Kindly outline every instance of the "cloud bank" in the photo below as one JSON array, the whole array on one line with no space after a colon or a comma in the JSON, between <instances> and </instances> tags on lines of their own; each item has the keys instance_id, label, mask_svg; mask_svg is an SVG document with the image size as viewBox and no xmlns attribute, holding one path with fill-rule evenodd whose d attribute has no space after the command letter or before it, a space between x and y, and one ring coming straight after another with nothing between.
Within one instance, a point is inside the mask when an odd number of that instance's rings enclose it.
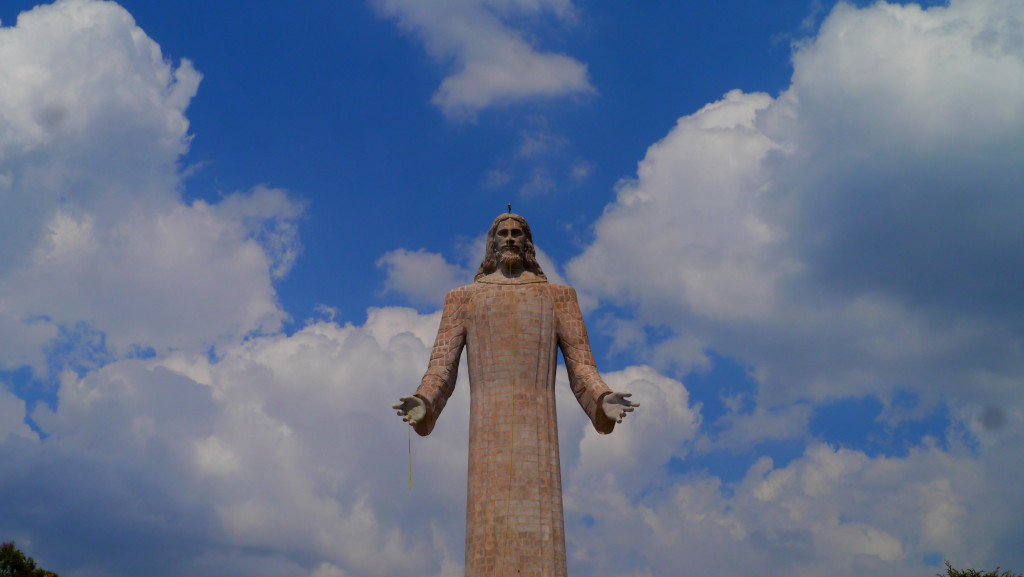
<instances>
[{"instance_id":1,"label":"cloud bank","mask_svg":"<svg viewBox=\"0 0 1024 577\"><path fill-rule=\"evenodd\" d=\"M932 400L942 398L1020 404L1018 388L1004 386L1023 374L1018 350L1023 330L1020 301L1013 297L1024 255L1021 232L1024 124L1024 51L1006 23L1020 21L1007 2L966 1L928 9L882 3L862 10L841 3L824 22L818 35L795 48L792 86L778 97L734 91L679 121L674 130L648 150L635 178L620 182L617 199L595 225L593 243L568 266L571 280L612 301L633 303L639 322L666 326L713 349L755 365L767 403L871 393L885 395L903 387Z\"/></svg>"},{"instance_id":2,"label":"cloud bank","mask_svg":"<svg viewBox=\"0 0 1024 577\"><path fill-rule=\"evenodd\" d=\"M230 196L218 204L182 202L178 163L190 140L185 110L201 79L187 60L175 67L163 58L159 46L138 29L127 12L112 4L68 0L21 14L16 26L1 29L0 56L0 154L4 209L0 213L0 317L9 329L8 338L37 344L45 326L85 324L106 334L107 344L120 352L132 347L161 349L216 345L240 334L278 329L285 314L278 306L271 279L286 270L299 247L293 224L302 208L283 191L263 187ZM0 364L19 363L25 356L16 349L12 359L0 351Z\"/></svg>"},{"instance_id":3,"label":"cloud bank","mask_svg":"<svg viewBox=\"0 0 1024 577\"><path fill-rule=\"evenodd\" d=\"M682 372L708 363L711 351L749 366L755 388L747 402L733 403L695 450L754 450L780 438L807 444L801 456L787 463L760 460L741 482L725 487L701 477L674 486L661 503L635 516L621 536L638 548L664 534L664 554L685 547L688 565L705 571L773 573L910 575L926 573L923 560L964 559L963 563L1024 565L1010 535L1020 534L1021 490L1002 472L1024 426L1021 304L1014 296L1024 260L1021 232L1024 126L1024 57L1019 10L1009 2L974 0L930 8L879 3L863 9L839 3L815 35L794 46L792 85L777 97L737 90L687 116L646 152L635 177L620 182L616 200L595 224L592 244L566 267L571 282L622 311L608 326L631 328L634 349L657 366ZM812 439L809 416L837 400L879 398L883 420L913 422L943 405L952 413L944 437L925 436L920 444L896 444L888 456L825 445ZM649 574L668 574L671 566L652 553ZM629 518L628 491L608 493L624 502L620 518Z\"/></svg>"}]
</instances>

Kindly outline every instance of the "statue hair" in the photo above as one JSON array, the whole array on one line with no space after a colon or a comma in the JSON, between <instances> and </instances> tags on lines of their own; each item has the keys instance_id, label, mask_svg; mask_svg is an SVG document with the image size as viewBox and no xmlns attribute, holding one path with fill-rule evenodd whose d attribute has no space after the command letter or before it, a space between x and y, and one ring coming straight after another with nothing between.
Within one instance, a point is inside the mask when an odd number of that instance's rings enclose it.
<instances>
[{"instance_id":1,"label":"statue hair","mask_svg":"<svg viewBox=\"0 0 1024 577\"><path fill-rule=\"evenodd\" d=\"M522 226L525 238L523 266L524 270L528 271L542 278L547 279L536 257L536 250L533 243L531 230L525 218L517 214L511 213L505 213L497 217L492 223L487 235L484 258L474 278L477 280L497 270L500 264L493 250L495 235L500 224L509 220L515 220Z\"/></svg>"}]
</instances>

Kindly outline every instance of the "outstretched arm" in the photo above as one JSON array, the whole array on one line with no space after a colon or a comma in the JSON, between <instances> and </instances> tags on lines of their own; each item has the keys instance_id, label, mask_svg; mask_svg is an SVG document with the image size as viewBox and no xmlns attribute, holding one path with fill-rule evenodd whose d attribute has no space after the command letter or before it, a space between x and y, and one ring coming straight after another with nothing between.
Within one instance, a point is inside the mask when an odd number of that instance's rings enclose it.
<instances>
[{"instance_id":1,"label":"outstretched arm","mask_svg":"<svg viewBox=\"0 0 1024 577\"><path fill-rule=\"evenodd\" d=\"M627 412L631 412L637 404L628 401L629 393L615 393L603 382L597 370L575 291L569 287L559 287L555 297L558 344L563 354L572 390L581 406L590 418L596 430L600 433L606 434L612 432L616 423L621 422Z\"/></svg>"},{"instance_id":2,"label":"outstretched arm","mask_svg":"<svg viewBox=\"0 0 1024 577\"><path fill-rule=\"evenodd\" d=\"M457 289L448 293L442 314L442 318L427 370L414 396L402 397L400 403L392 407L423 437L431 432L438 417L452 393L456 382L461 353L465 343L465 331L463 309L464 295Z\"/></svg>"}]
</instances>

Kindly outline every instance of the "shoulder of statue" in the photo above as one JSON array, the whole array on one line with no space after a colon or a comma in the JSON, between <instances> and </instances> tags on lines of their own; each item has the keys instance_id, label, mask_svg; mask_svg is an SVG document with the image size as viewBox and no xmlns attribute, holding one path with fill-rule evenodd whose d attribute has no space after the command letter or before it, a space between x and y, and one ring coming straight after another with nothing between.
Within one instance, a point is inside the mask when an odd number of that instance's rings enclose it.
<instances>
[{"instance_id":1,"label":"shoulder of statue","mask_svg":"<svg viewBox=\"0 0 1024 577\"><path fill-rule=\"evenodd\" d=\"M572 286L550 283L549 286L556 301L557 302L572 302L577 300L576 290Z\"/></svg>"},{"instance_id":2,"label":"shoulder of statue","mask_svg":"<svg viewBox=\"0 0 1024 577\"><path fill-rule=\"evenodd\" d=\"M479 288L475 282L470 284L461 286L450 290L446 293L445 302L448 303L459 303L465 301L473 292Z\"/></svg>"}]
</instances>

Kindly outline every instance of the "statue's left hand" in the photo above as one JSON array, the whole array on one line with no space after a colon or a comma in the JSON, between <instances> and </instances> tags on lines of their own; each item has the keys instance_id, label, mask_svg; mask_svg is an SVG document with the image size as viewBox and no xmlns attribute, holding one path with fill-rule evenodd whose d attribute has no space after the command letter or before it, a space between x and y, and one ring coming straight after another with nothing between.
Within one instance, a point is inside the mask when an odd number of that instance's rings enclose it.
<instances>
[{"instance_id":1,"label":"statue's left hand","mask_svg":"<svg viewBox=\"0 0 1024 577\"><path fill-rule=\"evenodd\" d=\"M640 407L639 403L633 403L627 399L633 394L629 393L613 392L604 396L602 400L601 408L606 417L620 424L627 414L633 411L635 407Z\"/></svg>"},{"instance_id":2,"label":"statue's left hand","mask_svg":"<svg viewBox=\"0 0 1024 577\"><path fill-rule=\"evenodd\" d=\"M416 396L408 396L400 398L401 403L392 406L392 408L397 410L397 415L403 417L403 421L407 422L411 426L415 426L427 415L427 410L425 402L420 398Z\"/></svg>"}]
</instances>

